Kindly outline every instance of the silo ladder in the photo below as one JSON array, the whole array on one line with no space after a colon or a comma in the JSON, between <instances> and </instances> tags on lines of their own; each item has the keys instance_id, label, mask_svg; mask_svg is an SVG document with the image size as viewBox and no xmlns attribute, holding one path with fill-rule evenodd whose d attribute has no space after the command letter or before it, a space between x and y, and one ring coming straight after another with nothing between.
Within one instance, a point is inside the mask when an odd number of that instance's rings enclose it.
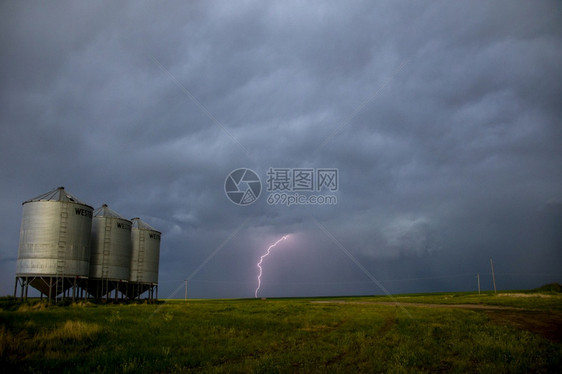
<instances>
[{"instance_id":1,"label":"silo ladder","mask_svg":"<svg viewBox=\"0 0 562 374\"><path fill-rule=\"evenodd\" d=\"M144 256L145 258L145 239L144 232L140 232L139 241L138 263L137 264L137 286L139 287L137 296L140 296L142 289L140 284L143 280Z\"/></svg>"},{"instance_id":2,"label":"silo ladder","mask_svg":"<svg viewBox=\"0 0 562 374\"><path fill-rule=\"evenodd\" d=\"M66 207L67 204L63 203L61 207L60 221L59 236L57 256L56 274L55 291L55 303L57 300L60 294L62 299L64 295L64 283L65 269L67 249L67 244L66 240L67 236L68 214Z\"/></svg>"},{"instance_id":3,"label":"silo ladder","mask_svg":"<svg viewBox=\"0 0 562 374\"><path fill-rule=\"evenodd\" d=\"M109 275L109 271L110 249L111 241L112 219L106 219L105 222L104 234L103 251L102 257L101 292L102 297L108 293L109 288L108 281Z\"/></svg>"}]
</instances>

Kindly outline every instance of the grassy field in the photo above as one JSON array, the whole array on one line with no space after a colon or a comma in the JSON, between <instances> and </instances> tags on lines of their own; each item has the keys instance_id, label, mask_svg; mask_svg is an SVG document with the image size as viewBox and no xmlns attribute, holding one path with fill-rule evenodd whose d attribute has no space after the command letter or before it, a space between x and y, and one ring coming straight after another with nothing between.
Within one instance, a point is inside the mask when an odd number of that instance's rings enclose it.
<instances>
[{"instance_id":1,"label":"grassy field","mask_svg":"<svg viewBox=\"0 0 562 374\"><path fill-rule=\"evenodd\" d=\"M458 293L396 296L394 300L386 297L244 300L209 300L169 301L159 304L100 305L88 303L80 303L68 306L46 306L40 303L16 304L11 299L0 299L0 366L3 372L106 372L110 373L197 372L223 373L240 372L272 373L319 372L349 373L354 372L557 372L562 365L562 343L556 329L562 325L562 297L559 292L503 292L499 296ZM480 309L471 309L470 305L480 305Z\"/></svg>"}]
</instances>

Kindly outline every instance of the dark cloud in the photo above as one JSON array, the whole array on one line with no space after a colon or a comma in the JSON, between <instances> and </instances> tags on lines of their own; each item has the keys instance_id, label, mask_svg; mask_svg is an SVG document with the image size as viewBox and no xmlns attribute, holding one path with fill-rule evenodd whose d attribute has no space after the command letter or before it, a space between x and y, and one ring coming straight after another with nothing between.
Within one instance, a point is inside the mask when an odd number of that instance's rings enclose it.
<instances>
[{"instance_id":1,"label":"dark cloud","mask_svg":"<svg viewBox=\"0 0 562 374\"><path fill-rule=\"evenodd\" d=\"M189 289L192 297L236 297L253 295L257 259L267 245L286 232L294 239L270 261L264 292L271 296L382 293L316 222L320 224L391 292L403 292L474 289L474 274L489 272L489 256L493 256L501 288L533 287L548 281L561 281L562 154L561 99L562 24L558 21L562 9L557 2L480 2L467 4L356 1L351 3L311 4L292 2L279 5L257 3L114 3L40 5L11 2L1 4L0 35L0 185L4 244L0 247L1 293L12 292L22 202L60 185L95 207L105 203L126 217L140 216L163 232L160 274L161 295L168 295L202 264ZM223 183L230 170L241 167L253 168L265 182L268 167L338 167L341 177L336 206L268 206L265 193L253 206L237 207L224 196ZM214 249L223 248L205 263Z\"/></svg>"}]
</instances>

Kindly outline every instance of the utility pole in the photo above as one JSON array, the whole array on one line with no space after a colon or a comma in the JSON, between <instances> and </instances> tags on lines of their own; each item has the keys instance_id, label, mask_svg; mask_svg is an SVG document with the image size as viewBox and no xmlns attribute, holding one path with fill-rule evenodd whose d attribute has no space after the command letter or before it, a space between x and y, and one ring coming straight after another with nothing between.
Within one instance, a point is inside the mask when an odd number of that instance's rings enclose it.
<instances>
[{"instance_id":1,"label":"utility pole","mask_svg":"<svg viewBox=\"0 0 562 374\"><path fill-rule=\"evenodd\" d=\"M492 257L490 257L490 261L492 274L494 290L494 293L497 294L496 284L494 270L493 264Z\"/></svg>"},{"instance_id":2,"label":"utility pole","mask_svg":"<svg viewBox=\"0 0 562 374\"><path fill-rule=\"evenodd\" d=\"M478 292L479 296L480 294L480 280L479 273L477 273L478 290Z\"/></svg>"},{"instance_id":3,"label":"utility pole","mask_svg":"<svg viewBox=\"0 0 562 374\"><path fill-rule=\"evenodd\" d=\"M187 301L188 284L188 280L186 278L185 283L185 301Z\"/></svg>"}]
</instances>

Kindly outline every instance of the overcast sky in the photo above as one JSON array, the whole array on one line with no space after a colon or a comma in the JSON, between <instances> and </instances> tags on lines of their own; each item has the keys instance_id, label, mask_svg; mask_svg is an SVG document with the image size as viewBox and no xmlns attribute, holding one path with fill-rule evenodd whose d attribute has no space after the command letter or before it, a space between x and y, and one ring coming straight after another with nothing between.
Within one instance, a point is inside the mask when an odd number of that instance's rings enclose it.
<instances>
[{"instance_id":1,"label":"overcast sky","mask_svg":"<svg viewBox=\"0 0 562 374\"><path fill-rule=\"evenodd\" d=\"M477 290L476 274L480 272L483 289L492 289L489 258L493 257L499 289L531 288L562 279L562 15L560 1L404 2L388 1L296 2L60 2L56 3L3 1L0 6L0 269L1 295L13 292L23 201L60 186L95 208L104 203L127 218L139 216L162 233L159 297L183 297L183 280L189 278L190 298L253 297L257 282L257 262L269 245L287 233L291 235L264 260L261 296L350 295L432 291ZM268 205L267 172L269 168L338 168L337 205ZM226 175L236 168L252 168L262 180L262 195L247 207L233 204L224 193Z\"/></svg>"}]
</instances>

